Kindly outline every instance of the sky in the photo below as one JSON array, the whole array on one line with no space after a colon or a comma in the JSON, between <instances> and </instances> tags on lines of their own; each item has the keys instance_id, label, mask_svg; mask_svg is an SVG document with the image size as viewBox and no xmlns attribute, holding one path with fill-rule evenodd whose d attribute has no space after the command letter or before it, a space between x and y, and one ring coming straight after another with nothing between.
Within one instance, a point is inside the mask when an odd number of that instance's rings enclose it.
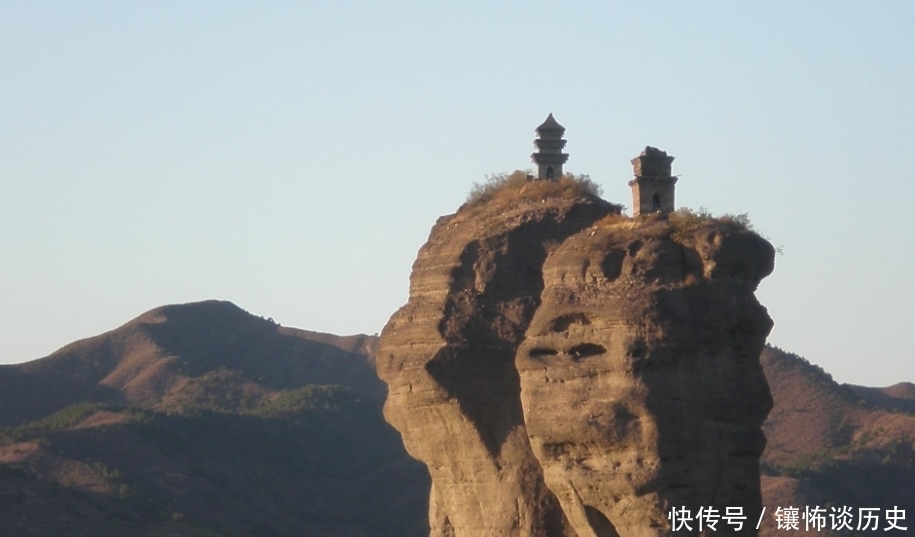
<instances>
[{"instance_id":1,"label":"sky","mask_svg":"<svg viewBox=\"0 0 915 537\"><path fill-rule=\"evenodd\" d=\"M915 260L911 148L915 142L915 3L904 1L636 2L590 1L269 1L53 2L8 0L0 4L0 364L37 359L74 340L105 332L156 306L216 298L289 326L340 334L380 332L389 316L406 301L411 264L437 216L452 213L487 174L530 168L534 129L551 111L567 130L568 172L588 174L603 187L605 199L631 206L629 160L649 144L674 154L678 205L725 213L748 213L756 229L784 252L756 294L776 323L768 341L820 365L841 382L880 386L915 380L915 287L910 276Z\"/></svg>"}]
</instances>

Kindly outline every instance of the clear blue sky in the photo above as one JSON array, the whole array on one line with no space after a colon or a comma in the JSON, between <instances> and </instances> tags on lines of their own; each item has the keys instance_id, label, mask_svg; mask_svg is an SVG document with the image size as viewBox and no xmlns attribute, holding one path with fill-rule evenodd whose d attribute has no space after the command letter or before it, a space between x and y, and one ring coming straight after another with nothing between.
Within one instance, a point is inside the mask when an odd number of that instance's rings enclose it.
<instances>
[{"instance_id":1,"label":"clear blue sky","mask_svg":"<svg viewBox=\"0 0 915 537\"><path fill-rule=\"evenodd\" d=\"M915 143L915 2L737 2L482 2L342 2L3 2L0 6L0 364L36 359L73 340L106 331L157 305L219 297L290 326L337 333L376 332L405 300L411 263L436 218L457 209L472 184L486 174L531 167L533 129L551 111L567 129L570 171L589 174L604 187L606 198L629 205L630 159L649 143L677 156L678 204L749 215L758 229L785 250L757 294L777 323L769 341L821 365L839 380L879 386L914 379L915 315L912 148Z\"/></svg>"}]
</instances>

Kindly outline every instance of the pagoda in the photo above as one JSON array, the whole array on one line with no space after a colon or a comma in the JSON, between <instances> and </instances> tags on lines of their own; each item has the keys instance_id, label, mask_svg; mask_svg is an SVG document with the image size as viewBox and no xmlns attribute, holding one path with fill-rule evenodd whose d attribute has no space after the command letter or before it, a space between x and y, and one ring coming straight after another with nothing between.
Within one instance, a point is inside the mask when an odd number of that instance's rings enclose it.
<instances>
[{"instance_id":1,"label":"pagoda","mask_svg":"<svg viewBox=\"0 0 915 537\"><path fill-rule=\"evenodd\" d=\"M654 147L648 146L639 155L631 160L633 167L635 178L629 182L633 197L633 216L637 217L644 214L655 213L669 213L675 210L674 196L677 177L671 175L671 165L674 157Z\"/></svg>"},{"instance_id":2,"label":"pagoda","mask_svg":"<svg viewBox=\"0 0 915 537\"><path fill-rule=\"evenodd\" d=\"M531 158L538 167L537 179L556 181L563 175L563 166L570 155L562 152L567 142L562 137L565 130L554 118L551 112L546 120L536 128L537 138L533 141L538 151L532 154Z\"/></svg>"}]
</instances>

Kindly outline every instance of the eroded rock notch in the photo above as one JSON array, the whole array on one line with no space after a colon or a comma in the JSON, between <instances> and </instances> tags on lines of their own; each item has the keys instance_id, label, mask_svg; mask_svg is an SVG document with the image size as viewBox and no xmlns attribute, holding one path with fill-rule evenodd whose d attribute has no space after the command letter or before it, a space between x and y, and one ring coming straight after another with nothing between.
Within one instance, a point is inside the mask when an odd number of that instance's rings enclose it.
<instances>
[{"instance_id":1,"label":"eroded rock notch","mask_svg":"<svg viewBox=\"0 0 915 537\"><path fill-rule=\"evenodd\" d=\"M774 249L768 242L734 222L709 219L683 222L676 213L631 219L619 216L619 208L591 195L514 203L489 203L467 206L437 222L413 266L409 302L393 315L382 333L377 361L378 373L390 388L384 416L401 434L409 454L427 464L433 483L430 500L431 536L546 536L555 537L658 536L671 534L667 513L671 506L743 507L751 519L760 506L758 461L766 443L760 427L773 403L758 359L772 322L753 294L758 282L773 270ZM756 534L748 523L741 535Z\"/></svg>"}]
</instances>

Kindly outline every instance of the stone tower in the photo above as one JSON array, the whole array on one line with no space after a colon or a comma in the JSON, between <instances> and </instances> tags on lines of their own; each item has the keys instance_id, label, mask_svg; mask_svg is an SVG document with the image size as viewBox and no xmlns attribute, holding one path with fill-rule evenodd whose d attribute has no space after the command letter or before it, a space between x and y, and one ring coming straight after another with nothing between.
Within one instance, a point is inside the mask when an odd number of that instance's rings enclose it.
<instances>
[{"instance_id":1,"label":"stone tower","mask_svg":"<svg viewBox=\"0 0 915 537\"><path fill-rule=\"evenodd\" d=\"M548 118L536 128L537 138L534 142L538 150L530 156L538 167L537 179L557 181L563 174L563 166L570 156L562 151L567 141L562 138L565 130L549 113Z\"/></svg>"},{"instance_id":2,"label":"stone tower","mask_svg":"<svg viewBox=\"0 0 915 537\"><path fill-rule=\"evenodd\" d=\"M633 165L635 178L628 183L632 189L633 199L633 216L637 217L643 214L658 213L669 213L675 210L674 196L677 177L671 175L671 164L675 157L669 155L665 152L647 145L640 155L630 161Z\"/></svg>"}]
</instances>

